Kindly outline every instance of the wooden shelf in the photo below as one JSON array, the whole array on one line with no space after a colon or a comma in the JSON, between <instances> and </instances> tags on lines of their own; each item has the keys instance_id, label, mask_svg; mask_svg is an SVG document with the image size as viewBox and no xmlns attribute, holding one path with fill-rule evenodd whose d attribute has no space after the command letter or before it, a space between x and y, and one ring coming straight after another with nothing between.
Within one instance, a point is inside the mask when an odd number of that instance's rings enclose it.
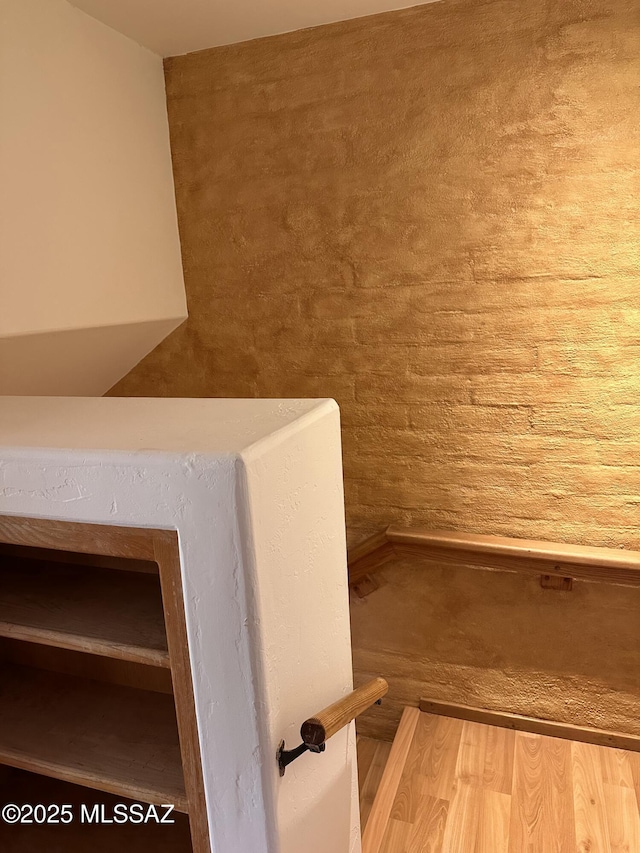
<instances>
[{"instance_id":1,"label":"wooden shelf","mask_svg":"<svg viewBox=\"0 0 640 853\"><path fill-rule=\"evenodd\" d=\"M121 527L0 515L0 779L8 767L51 779L54 786L68 783L103 792L97 802L107 794L157 805L170 804L185 815L192 842L176 849L183 853L210 853L210 841L183 595L178 536L175 530ZM53 846L29 840L24 849L72 852L73 845ZM80 838L78 851L101 849ZM148 849L171 852L174 848L161 844ZM0 850L5 853L4 839L0 837Z\"/></svg>"},{"instance_id":2,"label":"wooden shelf","mask_svg":"<svg viewBox=\"0 0 640 853\"><path fill-rule=\"evenodd\" d=\"M5 557L0 560L0 636L140 663L169 668L169 660L159 577L149 574Z\"/></svg>"},{"instance_id":3,"label":"wooden shelf","mask_svg":"<svg viewBox=\"0 0 640 853\"><path fill-rule=\"evenodd\" d=\"M65 781L152 804L174 804L177 811L188 812L173 697L2 662L0 666L0 763Z\"/></svg>"}]
</instances>

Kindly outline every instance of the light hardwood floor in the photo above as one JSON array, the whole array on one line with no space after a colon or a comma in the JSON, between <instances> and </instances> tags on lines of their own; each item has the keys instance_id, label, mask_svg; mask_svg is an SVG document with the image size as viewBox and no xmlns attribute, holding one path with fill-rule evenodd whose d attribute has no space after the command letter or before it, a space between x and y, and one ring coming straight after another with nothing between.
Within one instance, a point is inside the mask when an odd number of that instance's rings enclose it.
<instances>
[{"instance_id":1,"label":"light hardwood floor","mask_svg":"<svg viewBox=\"0 0 640 853\"><path fill-rule=\"evenodd\" d=\"M363 830L366 824L385 768L392 746L391 742L383 741L359 736L357 740L358 774L359 786L361 826Z\"/></svg>"},{"instance_id":2,"label":"light hardwood floor","mask_svg":"<svg viewBox=\"0 0 640 853\"><path fill-rule=\"evenodd\" d=\"M363 827L363 853L640 853L640 754L431 715L409 707L405 712L394 744L362 738L358 741L361 810Z\"/></svg>"}]
</instances>

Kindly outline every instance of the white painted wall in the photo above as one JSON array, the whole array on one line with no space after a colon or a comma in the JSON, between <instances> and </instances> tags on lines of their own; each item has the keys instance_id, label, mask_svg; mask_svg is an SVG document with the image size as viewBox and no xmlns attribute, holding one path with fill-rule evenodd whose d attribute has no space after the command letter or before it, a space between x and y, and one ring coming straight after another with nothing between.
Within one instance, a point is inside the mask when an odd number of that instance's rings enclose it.
<instances>
[{"instance_id":1,"label":"white painted wall","mask_svg":"<svg viewBox=\"0 0 640 853\"><path fill-rule=\"evenodd\" d=\"M78 521L175 529L179 531L187 621L214 853L360 853L354 726L331 738L323 755L304 755L279 779L274 756L280 739L298 745L300 722L352 688L348 595L338 409L333 401L6 398L0 398L0 513Z\"/></svg>"},{"instance_id":2,"label":"white painted wall","mask_svg":"<svg viewBox=\"0 0 640 853\"><path fill-rule=\"evenodd\" d=\"M15 338L30 335L29 352L50 365L58 348L39 336L87 331L82 345L60 343L61 349L78 349L57 371L64 386L66 377L72 377L68 393L86 393L86 383L96 376L90 393L103 393L187 316L171 165L162 62L161 58L62 0L0 0L0 337L5 343L0 356L19 376L23 349ZM44 382L25 362L22 371L28 387L18 393L35 392L29 381ZM100 356L92 348L92 330L101 330ZM123 338L130 356L125 364L115 356L122 351ZM8 390L0 368L0 393ZM84 390L75 390L75 376Z\"/></svg>"}]
</instances>

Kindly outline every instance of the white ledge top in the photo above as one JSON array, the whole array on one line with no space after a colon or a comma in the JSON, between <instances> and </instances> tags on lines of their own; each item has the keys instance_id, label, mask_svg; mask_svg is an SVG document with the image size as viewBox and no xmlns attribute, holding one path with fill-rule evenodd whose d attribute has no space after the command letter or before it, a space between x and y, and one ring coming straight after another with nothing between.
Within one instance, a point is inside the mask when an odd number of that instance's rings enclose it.
<instances>
[{"instance_id":1,"label":"white ledge top","mask_svg":"<svg viewBox=\"0 0 640 853\"><path fill-rule=\"evenodd\" d=\"M102 451L156 452L176 454L228 454L239 453L254 444L296 424L301 419L314 418L337 409L337 403L328 399L271 399L64 397L0 397L0 447L16 449L45 448Z\"/></svg>"}]
</instances>

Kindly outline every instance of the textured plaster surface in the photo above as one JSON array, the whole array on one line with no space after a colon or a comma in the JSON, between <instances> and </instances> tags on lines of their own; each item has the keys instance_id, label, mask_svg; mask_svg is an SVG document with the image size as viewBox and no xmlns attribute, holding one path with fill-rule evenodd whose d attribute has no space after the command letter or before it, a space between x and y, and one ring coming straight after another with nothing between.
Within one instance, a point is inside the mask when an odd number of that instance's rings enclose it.
<instances>
[{"instance_id":1,"label":"textured plaster surface","mask_svg":"<svg viewBox=\"0 0 640 853\"><path fill-rule=\"evenodd\" d=\"M431 5L171 59L165 63L175 177L190 319L113 390L117 395L333 396L341 406L348 533L353 542L391 522L587 544L639 548L640 307L640 9L636 0L447 1ZM352 615L357 677L379 670L390 677L414 660L429 661L401 694L407 702L429 694L639 732L633 657L640 648L640 591L600 586L569 594L545 593L545 608L532 581L466 571L448 610L431 610L428 625L413 601L444 596L434 572L399 570L397 592L385 587ZM503 635L512 614L517 614L526 639L519 651ZM466 600L485 602L485 618L471 625ZM459 649L466 634L476 637L477 661L471 646L462 661ZM383 600L407 616L400 632ZM625 600L624 632L613 615ZM553 628L559 618L567 625L561 639ZM506 595L505 606L491 610L491 601Z\"/></svg>"},{"instance_id":2,"label":"textured plaster surface","mask_svg":"<svg viewBox=\"0 0 640 853\"><path fill-rule=\"evenodd\" d=\"M275 753L281 737L293 746L302 721L352 688L352 679L338 411L333 401L259 400L124 400L77 398L0 398L0 514L178 530L189 640L213 853L293 853L300 850L321 853L328 849L360 853L353 726L336 735L321 758L306 755L282 781L277 775Z\"/></svg>"},{"instance_id":3,"label":"textured plaster surface","mask_svg":"<svg viewBox=\"0 0 640 853\"><path fill-rule=\"evenodd\" d=\"M385 671L390 681L390 697L382 708L362 717L361 730L387 739L398 723L403 705L414 704L419 697L431 698L607 729L639 734L640 679L638 674L640 603L636 588L575 582L571 594L541 589L538 577L413 561L387 567L381 575L379 590L365 600L353 600L354 667L361 678Z\"/></svg>"}]
</instances>

